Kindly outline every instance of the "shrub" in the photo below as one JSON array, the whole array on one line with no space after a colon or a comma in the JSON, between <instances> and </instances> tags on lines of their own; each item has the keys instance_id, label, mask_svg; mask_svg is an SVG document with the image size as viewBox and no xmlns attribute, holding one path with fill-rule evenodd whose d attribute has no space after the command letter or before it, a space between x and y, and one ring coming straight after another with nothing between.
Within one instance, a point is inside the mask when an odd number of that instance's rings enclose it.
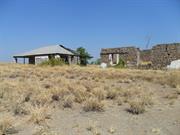
<instances>
[{"instance_id":1,"label":"shrub","mask_svg":"<svg viewBox=\"0 0 180 135\"><path fill-rule=\"evenodd\" d=\"M41 63L39 64L42 66L49 66L47 65L52 66L61 66L66 64L65 61L61 60L63 59L57 58L51 58L51 59L44 61Z\"/></svg>"},{"instance_id":2,"label":"shrub","mask_svg":"<svg viewBox=\"0 0 180 135\"><path fill-rule=\"evenodd\" d=\"M119 58L119 63L113 67L117 68L125 68L126 63L125 62L122 58Z\"/></svg>"},{"instance_id":3,"label":"shrub","mask_svg":"<svg viewBox=\"0 0 180 135\"><path fill-rule=\"evenodd\" d=\"M30 113L28 109L29 105L28 107L28 104L24 103L25 104L18 104L18 103L14 106L13 110L14 109L13 111L15 115L26 115Z\"/></svg>"},{"instance_id":4,"label":"shrub","mask_svg":"<svg viewBox=\"0 0 180 135\"><path fill-rule=\"evenodd\" d=\"M115 89L111 90L109 90L108 89L107 94L106 98L109 99L115 99L118 94L117 90Z\"/></svg>"},{"instance_id":5,"label":"shrub","mask_svg":"<svg viewBox=\"0 0 180 135\"><path fill-rule=\"evenodd\" d=\"M63 107L68 108L72 108L73 103L74 99L74 96L72 95L70 95L64 98L64 100Z\"/></svg>"},{"instance_id":6,"label":"shrub","mask_svg":"<svg viewBox=\"0 0 180 135\"><path fill-rule=\"evenodd\" d=\"M123 102L122 97L118 97L117 100L117 105L120 106L124 103Z\"/></svg>"},{"instance_id":7,"label":"shrub","mask_svg":"<svg viewBox=\"0 0 180 135\"><path fill-rule=\"evenodd\" d=\"M142 103L146 106L152 106L154 103L152 99L152 96L150 95L144 95L140 98L142 99Z\"/></svg>"},{"instance_id":8,"label":"shrub","mask_svg":"<svg viewBox=\"0 0 180 135\"><path fill-rule=\"evenodd\" d=\"M86 100L84 106L83 105L83 110L87 112L90 111L102 111L105 109L103 108L104 106L105 105L96 98L90 98Z\"/></svg>"},{"instance_id":9,"label":"shrub","mask_svg":"<svg viewBox=\"0 0 180 135\"><path fill-rule=\"evenodd\" d=\"M105 91L101 88L97 87L99 88L95 88L93 91L94 96L98 98L98 100L104 100L105 98Z\"/></svg>"},{"instance_id":10,"label":"shrub","mask_svg":"<svg viewBox=\"0 0 180 135\"><path fill-rule=\"evenodd\" d=\"M133 114L140 114L145 112L145 106L142 101L137 100L133 100L135 101L132 101L129 103L130 107L127 111Z\"/></svg>"},{"instance_id":11,"label":"shrub","mask_svg":"<svg viewBox=\"0 0 180 135\"><path fill-rule=\"evenodd\" d=\"M52 100L55 101L59 101L60 100L59 95L55 94L52 95Z\"/></svg>"},{"instance_id":12,"label":"shrub","mask_svg":"<svg viewBox=\"0 0 180 135\"><path fill-rule=\"evenodd\" d=\"M163 83L166 83L170 86L174 88L178 88L178 87L180 80L180 74L179 73L174 71L175 72L173 72L169 74L168 75L165 80L167 81Z\"/></svg>"},{"instance_id":13,"label":"shrub","mask_svg":"<svg viewBox=\"0 0 180 135\"><path fill-rule=\"evenodd\" d=\"M46 106L34 106L30 108L31 115L29 121L30 121L36 124L40 125L40 124L45 122L47 118L48 120L50 117L49 113L48 115L49 111L48 113L49 110L47 109L50 109Z\"/></svg>"},{"instance_id":14,"label":"shrub","mask_svg":"<svg viewBox=\"0 0 180 135\"><path fill-rule=\"evenodd\" d=\"M0 134L4 135L9 134L13 134L18 133L18 132L13 125L14 118L11 116L6 116L0 119Z\"/></svg>"},{"instance_id":15,"label":"shrub","mask_svg":"<svg viewBox=\"0 0 180 135\"><path fill-rule=\"evenodd\" d=\"M75 99L75 102L80 103L81 103L86 100L87 96L88 96L86 91L82 89L80 89L74 92Z\"/></svg>"}]
</instances>

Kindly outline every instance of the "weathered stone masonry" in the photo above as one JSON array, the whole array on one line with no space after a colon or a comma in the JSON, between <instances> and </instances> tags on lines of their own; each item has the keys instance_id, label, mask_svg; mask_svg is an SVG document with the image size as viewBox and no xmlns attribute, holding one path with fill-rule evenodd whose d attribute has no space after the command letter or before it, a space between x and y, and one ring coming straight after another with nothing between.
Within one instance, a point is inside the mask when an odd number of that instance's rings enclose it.
<instances>
[{"instance_id":1,"label":"weathered stone masonry","mask_svg":"<svg viewBox=\"0 0 180 135\"><path fill-rule=\"evenodd\" d=\"M161 44L157 45L152 48L151 59L152 63L154 68L161 68L165 67L171 63L171 62L175 60L180 59L180 43L175 43L171 44Z\"/></svg>"},{"instance_id":2,"label":"weathered stone masonry","mask_svg":"<svg viewBox=\"0 0 180 135\"><path fill-rule=\"evenodd\" d=\"M151 49L147 50L141 50L140 53L140 62L150 62L151 60Z\"/></svg>"},{"instance_id":3,"label":"weathered stone masonry","mask_svg":"<svg viewBox=\"0 0 180 135\"><path fill-rule=\"evenodd\" d=\"M123 59L126 62L127 66L137 66L144 62L151 62L153 68L161 68L165 67L171 63L171 61L173 61L179 59L180 59L180 43L174 43L170 44L160 44L155 46L151 49L147 50L140 50L139 48L131 47L114 48L110 48L102 49L101 52L101 62L107 63L109 65L114 65L118 63L119 62L119 58Z\"/></svg>"},{"instance_id":4,"label":"weathered stone masonry","mask_svg":"<svg viewBox=\"0 0 180 135\"><path fill-rule=\"evenodd\" d=\"M106 64L111 65L118 64L120 58L125 61L128 66L137 66L138 61L139 57L139 49L134 47L123 47L121 48L110 48L102 49L101 52L101 62L108 63ZM112 60L112 64L111 62Z\"/></svg>"}]
</instances>

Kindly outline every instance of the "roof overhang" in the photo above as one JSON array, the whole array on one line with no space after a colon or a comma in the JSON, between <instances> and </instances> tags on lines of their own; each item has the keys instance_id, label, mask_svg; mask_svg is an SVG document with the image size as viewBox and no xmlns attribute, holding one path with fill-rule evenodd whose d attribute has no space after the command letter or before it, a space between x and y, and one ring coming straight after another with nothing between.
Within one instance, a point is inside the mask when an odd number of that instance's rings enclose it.
<instances>
[{"instance_id":1,"label":"roof overhang","mask_svg":"<svg viewBox=\"0 0 180 135\"><path fill-rule=\"evenodd\" d=\"M42 56L55 55L66 55L79 56L79 54L72 50L65 47L61 45L57 45L53 46L49 46L36 49L29 52L24 53L12 56L15 58L26 58L38 56Z\"/></svg>"}]
</instances>

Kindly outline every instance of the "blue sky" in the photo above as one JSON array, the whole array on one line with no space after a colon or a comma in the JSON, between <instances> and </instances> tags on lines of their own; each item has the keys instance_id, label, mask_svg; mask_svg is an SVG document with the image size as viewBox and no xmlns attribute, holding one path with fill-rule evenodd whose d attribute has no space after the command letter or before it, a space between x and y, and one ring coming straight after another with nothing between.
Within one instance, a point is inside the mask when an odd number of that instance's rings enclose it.
<instances>
[{"instance_id":1,"label":"blue sky","mask_svg":"<svg viewBox=\"0 0 180 135\"><path fill-rule=\"evenodd\" d=\"M0 0L0 61L12 61L12 55L44 46L57 44L61 44L74 49L80 46L85 47L95 58L99 57L100 49L103 48L110 47L135 46L141 48L146 48L146 44L148 37L151 37L151 41L149 47L159 43L163 43L180 42L180 0Z\"/></svg>"}]
</instances>

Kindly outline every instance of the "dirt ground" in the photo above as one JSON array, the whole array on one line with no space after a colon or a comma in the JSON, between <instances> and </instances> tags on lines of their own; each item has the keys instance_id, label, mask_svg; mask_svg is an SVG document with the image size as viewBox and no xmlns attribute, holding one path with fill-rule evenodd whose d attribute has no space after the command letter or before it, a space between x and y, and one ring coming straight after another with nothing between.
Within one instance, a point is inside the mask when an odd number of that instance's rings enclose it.
<instances>
[{"instance_id":1,"label":"dirt ground","mask_svg":"<svg viewBox=\"0 0 180 135\"><path fill-rule=\"evenodd\" d=\"M165 101L162 103L158 103L152 107L147 109L146 113L139 115L133 115L127 112L126 110L128 107L127 103L121 106L117 106L112 103L107 106L105 111L101 112L86 112L82 111L78 105L71 109L67 108L62 110L56 109L51 120L48 121L49 129L60 135L112 135L110 134L119 135L180 135L180 98L171 105L169 101ZM38 127L28 126L26 125L21 127L21 131L17 135L32 135L36 131L32 131ZM165 88L160 85L155 85L149 84L155 92L158 88L161 92L167 91L171 88Z\"/></svg>"},{"instance_id":2,"label":"dirt ground","mask_svg":"<svg viewBox=\"0 0 180 135\"><path fill-rule=\"evenodd\" d=\"M0 75L1 79L0 86L0 106L0 120L4 119L4 121L0 121L0 130L3 134L26 135L112 135L180 135L180 92L179 88L180 82L180 71L157 71L122 69L101 69L97 67L44 67L0 64ZM145 110L142 113L136 114L129 110L131 106L131 103L137 101L134 99L144 99ZM86 103L93 97L99 98L91 106L95 106L102 102L103 108L100 107L93 109ZM28 100L26 95L28 95L30 90L33 92ZM73 94L72 102L65 97L72 97L72 92ZM48 115L44 116L44 113L48 107ZM77 91L81 91L84 90L79 96ZM83 107L88 105L88 111ZM27 113L25 113L28 109L34 107ZM6 120L10 117L14 120ZM17 105L21 107L18 110ZM45 94L41 92L45 90ZM115 90L117 90L113 93L110 93ZM55 91L56 96L53 95ZM119 97L121 101L119 104ZM24 99L27 100L25 104ZM57 82L54 80L60 80ZM36 107L38 103L38 109ZM22 109L26 105L26 107Z\"/></svg>"}]
</instances>

